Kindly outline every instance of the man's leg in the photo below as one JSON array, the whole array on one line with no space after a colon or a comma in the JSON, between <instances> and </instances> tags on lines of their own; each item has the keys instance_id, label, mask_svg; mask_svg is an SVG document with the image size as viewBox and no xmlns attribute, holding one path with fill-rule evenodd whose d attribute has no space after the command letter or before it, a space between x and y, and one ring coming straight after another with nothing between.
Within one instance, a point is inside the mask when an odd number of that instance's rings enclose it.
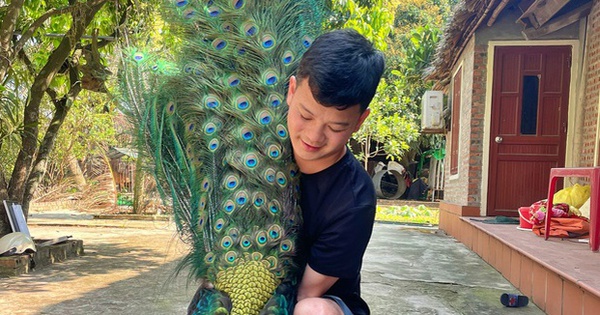
<instances>
[{"instance_id":1,"label":"man's leg","mask_svg":"<svg viewBox=\"0 0 600 315\"><path fill-rule=\"evenodd\" d=\"M321 298L307 298L302 300L296 304L294 311L294 315L352 315L352 313L343 301L339 297L327 295Z\"/></svg>"}]
</instances>

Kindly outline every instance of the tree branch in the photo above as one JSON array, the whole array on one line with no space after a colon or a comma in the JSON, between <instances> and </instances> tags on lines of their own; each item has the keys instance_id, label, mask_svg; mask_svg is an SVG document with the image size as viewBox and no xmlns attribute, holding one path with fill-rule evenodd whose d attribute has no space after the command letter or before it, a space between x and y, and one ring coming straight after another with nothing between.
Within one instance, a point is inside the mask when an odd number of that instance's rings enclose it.
<instances>
[{"instance_id":1,"label":"tree branch","mask_svg":"<svg viewBox=\"0 0 600 315\"><path fill-rule=\"evenodd\" d=\"M105 0L93 0L95 1L82 2L78 2L73 5L67 7L59 8L54 8L49 10L32 23L22 35L21 33L21 37L15 46L14 50L17 52L22 49L26 42L31 39L36 30L43 25L46 20L56 15L60 15L69 12L74 12L79 10L83 7L94 6L107 1Z\"/></svg>"},{"instance_id":2,"label":"tree branch","mask_svg":"<svg viewBox=\"0 0 600 315\"><path fill-rule=\"evenodd\" d=\"M11 64L14 53L11 49L12 38L24 0L12 0L9 5L6 14L4 17L0 27L0 81L4 81L4 78Z\"/></svg>"},{"instance_id":3,"label":"tree branch","mask_svg":"<svg viewBox=\"0 0 600 315\"><path fill-rule=\"evenodd\" d=\"M28 179L32 166L32 162L37 149L37 139L39 132L39 111L43 94L48 88L54 77L75 46L79 41L86 28L91 22L93 18L98 11L108 0L94 0L87 2L85 6L81 6L71 14L73 21L72 25L56 49L50 55L47 62L35 78L30 91L24 111L24 123L25 129L22 135L22 146L17 158L9 186L9 197L15 200L23 203L23 208L24 212L28 211L28 205L29 201L24 199L26 194L30 197L33 193L29 190L33 187ZM27 189L25 186L27 181Z\"/></svg>"}]
</instances>

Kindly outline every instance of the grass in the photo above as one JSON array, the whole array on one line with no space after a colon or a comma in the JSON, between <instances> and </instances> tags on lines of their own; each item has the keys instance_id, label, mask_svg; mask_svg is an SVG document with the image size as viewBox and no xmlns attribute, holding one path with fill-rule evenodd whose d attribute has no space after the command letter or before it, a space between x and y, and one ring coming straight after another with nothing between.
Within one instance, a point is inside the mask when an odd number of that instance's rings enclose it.
<instances>
[{"instance_id":1,"label":"grass","mask_svg":"<svg viewBox=\"0 0 600 315\"><path fill-rule=\"evenodd\" d=\"M401 206L377 206L376 220L382 222L405 223L411 224L432 225L439 225L439 210L429 208L423 205L421 205L414 207L407 205Z\"/></svg>"}]
</instances>

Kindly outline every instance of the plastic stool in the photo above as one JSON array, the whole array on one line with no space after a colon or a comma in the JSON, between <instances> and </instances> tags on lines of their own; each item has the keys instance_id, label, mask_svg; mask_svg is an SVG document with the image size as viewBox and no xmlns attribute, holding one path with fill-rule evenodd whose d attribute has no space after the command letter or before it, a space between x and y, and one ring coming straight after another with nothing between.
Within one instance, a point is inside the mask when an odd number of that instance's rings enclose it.
<instances>
[{"instance_id":1,"label":"plastic stool","mask_svg":"<svg viewBox=\"0 0 600 315\"><path fill-rule=\"evenodd\" d=\"M556 181L561 177L585 177L590 178L591 193L590 208L590 246L592 251L598 251L600 246L599 240L600 236L600 229L598 217L599 198L600 178L600 167L581 167L579 168L552 168L550 172L550 179L547 203L547 207L545 225L545 239L547 240L549 236L548 232L550 229L553 201L556 185Z\"/></svg>"}]
</instances>

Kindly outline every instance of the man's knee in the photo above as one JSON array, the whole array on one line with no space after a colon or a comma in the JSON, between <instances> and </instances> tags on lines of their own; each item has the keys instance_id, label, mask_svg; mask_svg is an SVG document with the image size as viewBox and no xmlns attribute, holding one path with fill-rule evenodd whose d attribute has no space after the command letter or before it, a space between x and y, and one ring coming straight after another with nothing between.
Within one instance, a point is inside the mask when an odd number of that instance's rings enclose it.
<instances>
[{"instance_id":1,"label":"man's knee","mask_svg":"<svg viewBox=\"0 0 600 315\"><path fill-rule=\"evenodd\" d=\"M294 315L305 315L303 314L312 315L336 315L338 314L343 315L342 311L336 302L330 299L322 298L305 298L297 303L294 310Z\"/></svg>"}]
</instances>

